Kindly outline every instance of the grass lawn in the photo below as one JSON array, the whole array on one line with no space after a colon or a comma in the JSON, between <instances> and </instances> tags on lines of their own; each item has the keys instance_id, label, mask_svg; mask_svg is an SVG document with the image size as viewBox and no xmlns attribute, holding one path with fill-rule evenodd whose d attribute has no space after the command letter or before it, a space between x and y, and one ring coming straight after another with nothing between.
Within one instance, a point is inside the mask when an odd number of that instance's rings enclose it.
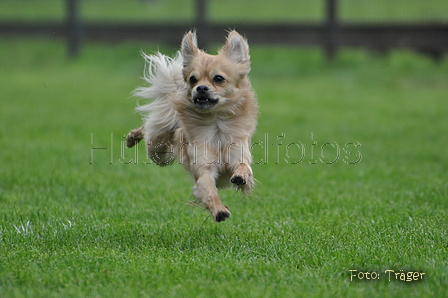
<instances>
[{"instance_id":1,"label":"grass lawn","mask_svg":"<svg viewBox=\"0 0 448 298\"><path fill-rule=\"evenodd\" d=\"M436 63L428 58L407 52L393 52L385 56L371 56L361 51L342 51L334 65L327 65L321 51L271 47L253 47L251 79L259 99L261 113L257 133L253 140L254 172L258 181L254 198L246 200L231 190L221 192L222 199L232 212L232 217L221 224L213 222L204 209L189 207L191 180L179 165L161 169L145 158L143 145L133 149L122 149L125 133L140 124L140 116L133 112L136 103L129 93L142 82L143 61L139 56L140 48L150 53L158 49L158 45L139 43L113 44L86 44L79 60L67 61L63 42L44 40L0 39L0 297L445 297L448 285L448 153L448 59ZM418 281L400 281L404 272L424 273ZM358 272L369 272L371 277L379 274L379 280L358 280ZM174 50L161 47L169 55Z\"/></svg>"}]
</instances>

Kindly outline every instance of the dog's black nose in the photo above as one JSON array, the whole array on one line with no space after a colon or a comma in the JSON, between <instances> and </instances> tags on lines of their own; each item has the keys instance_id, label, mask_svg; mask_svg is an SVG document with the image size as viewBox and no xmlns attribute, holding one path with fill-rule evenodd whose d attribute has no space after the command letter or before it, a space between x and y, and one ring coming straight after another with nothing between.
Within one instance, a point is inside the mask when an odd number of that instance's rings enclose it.
<instances>
[{"instance_id":1,"label":"dog's black nose","mask_svg":"<svg viewBox=\"0 0 448 298\"><path fill-rule=\"evenodd\" d=\"M206 94L204 93L208 92L209 88L208 87L204 85L201 85L196 87L196 91L200 94Z\"/></svg>"}]
</instances>

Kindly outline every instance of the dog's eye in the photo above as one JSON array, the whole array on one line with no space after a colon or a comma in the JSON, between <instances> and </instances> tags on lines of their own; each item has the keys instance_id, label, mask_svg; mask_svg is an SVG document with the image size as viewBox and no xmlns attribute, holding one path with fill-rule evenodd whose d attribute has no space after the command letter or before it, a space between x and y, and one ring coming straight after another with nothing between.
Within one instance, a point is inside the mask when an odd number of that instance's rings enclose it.
<instances>
[{"instance_id":1,"label":"dog's eye","mask_svg":"<svg viewBox=\"0 0 448 298\"><path fill-rule=\"evenodd\" d=\"M191 84L192 86L196 84L198 81L195 76L191 76L189 79L190 86Z\"/></svg>"},{"instance_id":2,"label":"dog's eye","mask_svg":"<svg viewBox=\"0 0 448 298\"><path fill-rule=\"evenodd\" d=\"M224 77L220 75L217 75L213 77L213 82L219 84L224 82L225 81Z\"/></svg>"}]
</instances>

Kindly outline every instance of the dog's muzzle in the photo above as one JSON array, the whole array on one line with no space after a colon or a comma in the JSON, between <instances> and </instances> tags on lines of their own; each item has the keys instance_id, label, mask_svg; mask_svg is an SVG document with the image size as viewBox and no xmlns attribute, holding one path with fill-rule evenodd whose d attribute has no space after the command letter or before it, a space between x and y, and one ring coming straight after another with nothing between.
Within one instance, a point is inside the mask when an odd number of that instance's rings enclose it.
<instances>
[{"instance_id":1,"label":"dog's muzzle","mask_svg":"<svg viewBox=\"0 0 448 298\"><path fill-rule=\"evenodd\" d=\"M193 101L195 105L197 108L207 110L205 109L210 109L216 105L218 103L219 99L215 98L210 94L209 89L206 85L201 85L196 87L195 92L193 97Z\"/></svg>"}]
</instances>

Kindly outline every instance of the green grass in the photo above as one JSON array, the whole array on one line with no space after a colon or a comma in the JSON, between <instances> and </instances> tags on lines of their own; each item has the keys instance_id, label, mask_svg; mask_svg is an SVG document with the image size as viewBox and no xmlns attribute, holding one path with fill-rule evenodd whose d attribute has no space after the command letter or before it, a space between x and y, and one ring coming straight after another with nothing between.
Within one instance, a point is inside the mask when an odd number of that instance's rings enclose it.
<instances>
[{"instance_id":1,"label":"green grass","mask_svg":"<svg viewBox=\"0 0 448 298\"><path fill-rule=\"evenodd\" d=\"M225 1L209 0L208 4L209 20L216 22L277 22L300 21L322 21L325 17L325 1L285 0L276 1L264 0L229 0ZM83 19L89 21L107 20L116 22L133 21L159 22L164 21L192 21L195 15L196 0L135 0L131 1L117 0L81 0L79 5ZM378 21L382 22L399 21L440 21L447 22L448 1L442 0L432 0L428 1L418 0L378 0L374 1L360 0L339 1L338 14L343 21ZM62 21L65 15L65 0L18 0L14 1L0 0L0 20L37 20L48 19Z\"/></svg>"},{"instance_id":2,"label":"green grass","mask_svg":"<svg viewBox=\"0 0 448 298\"><path fill-rule=\"evenodd\" d=\"M222 199L232 212L232 217L223 223L214 223L204 209L189 207L191 180L179 165L167 168L145 163L144 147L138 147L138 161L133 150L121 152L122 136L141 123L129 93L142 82L143 62L139 55L140 48L150 53L159 48L154 44L85 44L80 60L66 60L64 44L58 41L10 39L0 39L0 292L1 297L377 297L444 297L448 283L448 205L447 170L448 59L437 63L428 58L407 52L393 52L385 56L371 56L361 51L342 51L334 65L328 65L320 50L252 46L252 80L259 99L261 113L254 143L255 175L259 182L254 199L245 199L231 191L221 191ZM408 283L397 280L387 281L387 269L425 272L424 281ZM350 281L350 269L381 273L378 281ZM291 144L306 144L303 162L292 164L302 158L301 148ZM340 155L331 145L321 146L327 142L340 147ZM161 47L169 55L174 50Z\"/></svg>"}]
</instances>

